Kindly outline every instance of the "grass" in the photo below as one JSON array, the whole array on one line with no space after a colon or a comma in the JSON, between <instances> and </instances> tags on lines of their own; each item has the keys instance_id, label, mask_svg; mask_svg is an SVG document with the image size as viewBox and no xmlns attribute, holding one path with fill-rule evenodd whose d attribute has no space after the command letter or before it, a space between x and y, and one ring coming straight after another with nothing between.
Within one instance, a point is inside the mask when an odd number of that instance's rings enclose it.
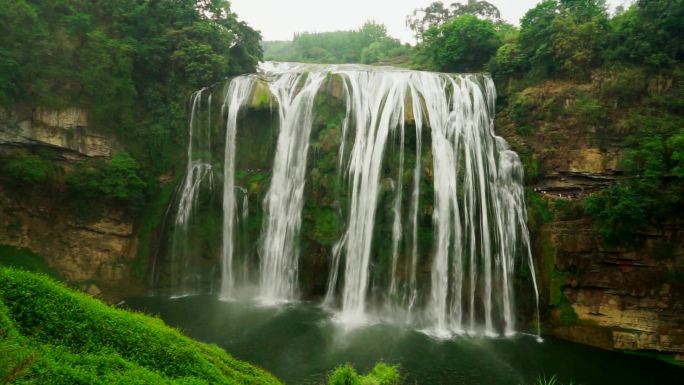
<instances>
[{"instance_id":1,"label":"grass","mask_svg":"<svg viewBox=\"0 0 684 385\"><path fill-rule=\"evenodd\" d=\"M29 271L41 273L59 280L61 278L59 274L48 266L40 256L27 249L12 247L14 246L0 245L0 266L14 267Z\"/></svg>"},{"instance_id":2,"label":"grass","mask_svg":"<svg viewBox=\"0 0 684 385\"><path fill-rule=\"evenodd\" d=\"M176 330L165 325L161 320L145 315L113 308L95 299L69 289L49 277L10 268L0 267L0 383L9 382L16 384L189 384L281 384L278 380L268 373L247 363L236 360L218 347L193 341Z\"/></svg>"}]
</instances>

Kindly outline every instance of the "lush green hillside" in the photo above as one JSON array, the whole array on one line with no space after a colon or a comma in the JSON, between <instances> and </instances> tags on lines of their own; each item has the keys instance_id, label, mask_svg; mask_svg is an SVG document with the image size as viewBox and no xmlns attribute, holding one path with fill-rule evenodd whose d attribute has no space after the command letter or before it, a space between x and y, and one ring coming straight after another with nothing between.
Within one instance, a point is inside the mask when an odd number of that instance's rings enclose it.
<instances>
[{"instance_id":1,"label":"lush green hillside","mask_svg":"<svg viewBox=\"0 0 684 385\"><path fill-rule=\"evenodd\" d=\"M18 384L278 384L279 380L262 370L233 358L218 347L193 341L155 318L112 308L83 294L74 292L47 277L17 270L0 268L0 381Z\"/></svg>"}]
</instances>

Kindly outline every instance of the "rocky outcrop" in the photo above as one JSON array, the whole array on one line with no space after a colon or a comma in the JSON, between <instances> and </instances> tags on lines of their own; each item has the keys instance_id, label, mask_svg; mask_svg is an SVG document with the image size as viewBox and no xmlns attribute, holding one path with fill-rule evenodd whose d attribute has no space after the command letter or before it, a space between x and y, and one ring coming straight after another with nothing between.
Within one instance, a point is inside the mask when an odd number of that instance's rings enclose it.
<instances>
[{"instance_id":1,"label":"rocky outcrop","mask_svg":"<svg viewBox=\"0 0 684 385\"><path fill-rule=\"evenodd\" d=\"M68 108L61 110L54 110L42 108L34 108L30 111L0 111L0 147L22 147L45 146L61 149L68 160L77 160L83 157L89 157L110 158L115 150L119 147L113 137L96 133L89 125L88 111L78 108Z\"/></svg>"},{"instance_id":2,"label":"rocky outcrop","mask_svg":"<svg viewBox=\"0 0 684 385\"><path fill-rule=\"evenodd\" d=\"M591 220L583 211L583 198L612 184L620 176L619 161L622 151L619 138L613 138L575 115L568 113L581 95L592 92L591 85L550 82L522 92L531 106L532 133L522 134L511 117L511 108L502 111L497 118L497 129L523 157L528 155L528 173L535 172L528 185L541 196L550 212L548 222L533 229L534 252L542 285L542 300L545 304L547 324L552 334L562 338L607 349L658 352L684 362L684 222L674 213L671 223L663 223L636 236L629 247L609 247L603 243Z\"/></svg>"},{"instance_id":3,"label":"rocky outcrop","mask_svg":"<svg viewBox=\"0 0 684 385\"><path fill-rule=\"evenodd\" d=\"M561 277L557 282L545 279L547 292L554 290L553 285L557 285L577 316L576 322L570 325L555 325L553 332L557 336L609 349L657 351L682 356L684 350L684 256L684 223L670 223L641 235L638 246L619 248L610 248L602 244L588 219L554 220L543 227L539 238L550 246L539 256L554 259L552 276Z\"/></svg>"},{"instance_id":4,"label":"rocky outcrop","mask_svg":"<svg viewBox=\"0 0 684 385\"><path fill-rule=\"evenodd\" d=\"M108 210L94 218L79 218L70 210L74 208L60 207L59 201L33 196L19 196L15 193L0 189L0 244L28 249L44 258L47 264L69 282L81 287L90 292L101 293L106 299L114 300L128 293L140 291L141 287L132 268L132 263L137 253L137 238L134 233L133 224L120 210Z\"/></svg>"},{"instance_id":5,"label":"rocky outcrop","mask_svg":"<svg viewBox=\"0 0 684 385\"><path fill-rule=\"evenodd\" d=\"M95 295L100 295L109 300L115 300L126 294L142 290L142 286L133 271L132 262L136 255L138 246L132 220L122 210L111 208L87 217L77 212L60 187L50 187L50 191L18 191L14 188L0 187L0 244L28 249L44 258L48 265L68 281ZM31 111L0 111L0 153L21 150L35 151L41 148L48 149L61 168L68 169L76 163L93 158L109 158L118 147L114 137L94 133L89 127L88 112L77 107L57 111L34 107Z\"/></svg>"}]
</instances>

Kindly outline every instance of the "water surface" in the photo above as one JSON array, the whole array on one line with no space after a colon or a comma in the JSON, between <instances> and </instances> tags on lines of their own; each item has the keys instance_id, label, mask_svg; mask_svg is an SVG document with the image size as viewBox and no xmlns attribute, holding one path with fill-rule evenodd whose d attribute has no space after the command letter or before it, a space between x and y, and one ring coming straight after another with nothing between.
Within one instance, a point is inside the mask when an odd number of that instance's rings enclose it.
<instances>
[{"instance_id":1,"label":"water surface","mask_svg":"<svg viewBox=\"0 0 684 385\"><path fill-rule=\"evenodd\" d=\"M237 358L253 363L270 371L288 384L323 384L326 373L341 363L348 362L364 372L379 360L400 365L407 378L405 384L450 385L469 385L530 384L539 376L556 374L561 381L584 385L619 385L680 384L684 376L684 369L652 359L606 351L585 346L548 338L542 343L537 343L534 337L522 335L512 338L459 337L451 340L436 340L419 331L395 325L379 324L346 330L332 320L329 314L314 304L298 303L277 307L265 307L250 303L223 302L212 296L196 296L174 299L155 297L136 298L125 301L128 307L158 315L169 324L179 328L193 338L221 346Z\"/></svg>"}]
</instances>

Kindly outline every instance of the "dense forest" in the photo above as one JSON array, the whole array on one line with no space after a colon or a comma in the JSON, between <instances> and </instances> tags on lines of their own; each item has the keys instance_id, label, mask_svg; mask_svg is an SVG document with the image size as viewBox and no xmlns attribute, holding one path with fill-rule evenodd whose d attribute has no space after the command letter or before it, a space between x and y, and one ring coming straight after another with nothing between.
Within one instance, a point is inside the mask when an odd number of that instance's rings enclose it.
<instances>
[{"instance_id":1,"label":"dense forest","mask_svg":"<svg viewBox=\"0 0 684 385\"><path fill-rule=\"evenodd\" d=\"M127 151L116 155L110 164L92 162L73 171L64 178L72 197L82 201L105 200L140 205L156 188L153 178L177 165L182 159L186 133L185 102L191 92L230 76L254 71L262 56L259 33L237 19L230 9L228 0L151 1L119 0L112 1L48 0L43 1L3 0L0 5L0 104L7 109L36 106L56 109L75 106L87 109L93 126L102 132L114 134ZM56 173L49 161L35 155L15 155L2 164L3 172L13 177L11 182L22 187L54 184Z\"/></svg>"}]
</instances>

